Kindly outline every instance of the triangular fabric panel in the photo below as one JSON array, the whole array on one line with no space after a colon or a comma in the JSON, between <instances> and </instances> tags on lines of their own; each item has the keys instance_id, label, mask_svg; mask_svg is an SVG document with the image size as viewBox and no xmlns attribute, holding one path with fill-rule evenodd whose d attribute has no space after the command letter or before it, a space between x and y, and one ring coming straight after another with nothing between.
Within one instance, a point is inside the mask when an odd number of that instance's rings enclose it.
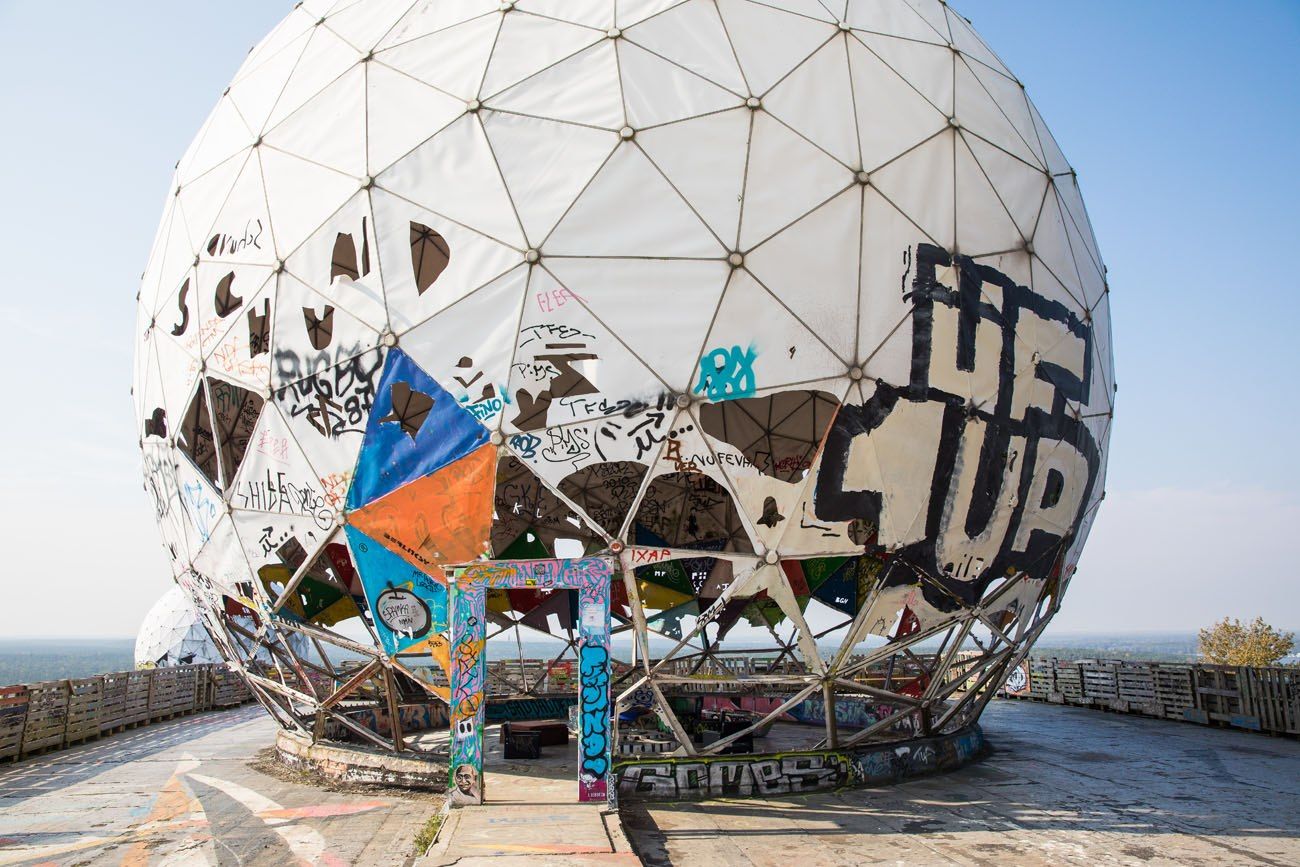
<instances>
[{"instance_id":1,"label":"triangular fabric panel","mask_svg":"<svg viewBox=\"0 0 1300 867\"><path fill-rule=\"evenodd\" d=\"M520 115L495 112L483 112L483 125L530 244L537 248L619 143L619 137L612 132Z\"/></svg>"},{"instance_id":2,"label":"triangular fabric panel","mask_svg":"<svg viewBox=\"0 0 1300 867\"><path fill-rule=\"evenodd\" d=\"M376 176L465 112L465 101L421 82L410 76L396 71L381 63L370 63L367 69L367 166L366 175Z\"/></svg>"},{"instance_id":3,"label":"triangular fabric panel","mask_svg":"<svg viewBox=\"0 0 1300 867\"><path fill-rule=\"evenodd\" d=\"M489 97L519 82L605 38L605 34L597 30L570 25L529 14L507 14L503 19L481 87L483 97Z\"/></svg>"},{"instance_id":4,"label":"triangular fabric panel","mask_svg":"<svg viewBox=\"0 0 1300 867\"><path fill-rule=\"evenodd\" d=\"M740 242L742 250L750 248L789 225L854 182L854 176L850 170L766 113L758 113L754 119L748 173L750 180L746 183Z\"/></svg>"},{"instance_id":5,"label":"triangular fabric panel","mask_svg":"<svg viewBox=\"0 0 1300 867\"><path fill-rule=\"evenodd\" d=\"M618 46L619 69L629 125L636 130L739 106L743 101L741 97L712 83L693 72L666 61L631 43L620 40Z\"/></svg>"},{"instance_id":6,"label":"triangular fabric panel","mask_svg":"<svg viewBox=\"0 0 1300 867\"><path fill-rule=\"evenodd\" d=\"M746 107L673 123L640 132L636 142L693 209L726 245L738 245L740 211L753 113ZM709 141L713 146L706 148L694 147L698 141Z\"/></svg>"},{"instance_id":7,"label":"triangular fabric panel","mask_svg":"<svg viewBox=\"0 0 1300 867\"><path fill-rule=\"evenodd\" d=\"M364 532L427 573L439 566L474 561L487 552L490 529L497 452L493 446L484 446L428 475L411 482L349 513L348 525Z\"/></svg>"},{"instance_id":8,"label":"triangular fabric panel","mask_svg":"<svg viewBox=\"0 0 1300 867\"><path fill-rule=\"evenodd\" d=\"M384 189L416 194L416 203L506 244L522 246L524 242L518 221L489 144L478 118L467 113L378 177L377 184Z\"/></svg>"},{"instance_id":9,"label":"triangular fabric panel","mask_svg":"<svg viewBox=\"0 0 1300 867\"><path fill-rule=\"evenodd\" d=\"M417 4L395 24L380 41L376 47L377 51L403 44L422 37L449 30L460 24L474 20L496 26L500 19L500 0L460 0L454 4L437 3L427 4Z\"/></svg>"},{"instance_id":10,"label":"triangular fabric panel","mask_svg":"<svg viewBox=\"0 0 1300 867\"><path fill-rule=\"evenodd\" d=\"M332 213L360 188L361 180L269 148L260 148L259 153L266 185L266 198L269 208L277 254L281 259L288 258L317 227L320 215Z\"/></svg>"},{"instance_id":11,"label":"triangular fabric panel","mask_svg":"<svg viewBox=\"0 0 1300 867\"><path fill-rule=\"evenodd\" d=\"M356 509L378 499L407 483L425 476L465 456L488 441L488 432L455 399L399 349L389 351L370 415L357 468L348 496L348 509Z\"/></svg>"},{"instance_id":12,"label":"triangular fabric panel","mask_svg":"<svg viewBox=\"0 0 1300 867\"><path fill-rule=\"evenodd\" d=\"M713 0L688 0L623 31L626 39L698 74L718 85L740 95L746 95L748 90Z\"/></svg>"},{"instance_id":13,"label":"triangular fabric panel","mask_svg":"<svg viewBox=\"0 0 1300 867\"><path fill-rule=\"evenodd\" d=\"M262 143L359 179L366 174L367 121L365 95L366 70L362 65L350 69L300 108L265 133Z\"/></svg>"},{"instance_id":14,"label":"triangular fabric panel","mask_svg":"<svg viewBox=\"0 0 1300 867\"><path fill-rule=\"evenodd\" d=\"M498 15L484 15L430 33L419 38L403 41L391 48L381 48L375 55L374 62L382 63L466 102L478 98L480 85L501 20ZM424 7L437 14L437 7Z\"/></svg>"},{"instance_id":15,"label":"triangular fabric panel","mask_svg":"<svg viewBox=\"0 0 1300 867\"><path fill-rule=\"evenodd\" d=\"M385 650L390 656L402 653L417 653L427 648L429 638L448 629L448 595L445 583L434 579L350 525L346 530L347 539L373 616L373 621Z\"/></svg>"},{"instance_id":16,"label":"triangular fabric panel","mask_svg":"<svg viewBox=\"0 0 1300 867\"><path fill-rule=\"evenodd\" d=\"M785 12L747 0L718 0L718 7L751 93L760 96L837 32L833 24Z\"/></svg>"},{"instance_id":17,"label":"triangular fabric panel","mask_svg":"<svg viewBox=\"0 0 1300 867\"><path fill-rule=\"evenodd\" d=\"M617 131L626 122L618 82L618 67L613 40L605 40L536 74L488 99L486 105L493 109L549 118Z\"/></svg>"},{"instance_id":18,"label":"triangular fabric panel","mask_svg":"<svg viewBox=\"0 0 1300 867\"><path fill-rule=\"evenodd\" d=\"M546 252L553 255L618 256L643 255L648 251L660 256L721 258L726 252L709 230L634 143L624 143L618 147L554 230L545 247ZM629 201L626 192L630 188L638 191L635 201Z\"/></svg>"},{"instance_id":19,"label":"triangular fabric panel","mask_svg":"<svg viewBox=\"0 0 1300 867\"><path fill-rule=\"evenodd\" d=\"M731 271L727 264L719 261L691 261L615 259L556 259L549 260L548 267L568 293L581 299L603 323L653 369L661 374L676 393L683 393L691 386L692 362L701 349L710 321L699 312L715 309ZM652 294L659 302L647 308L637 303Z\"/></svg>"},{"instance_id":20,"label":"triangular fabric panel","mask_svg":"<svg viewBox=\"0 0 1300 867\"><path fill-rule=\"evenodd\" d=\"M850 359L854 356L857 339L857 318L845 313L857 308L859 283L860 215L863 195L860 188L854 186L746 254L746 266L764 285L781 299L801 321L830 345L841 358ZM811 250L819 250L824 255L806 256Z\"/></svg>"},{"instance_id":21,"label":"triangular fabric panel","mask_svg":"<svg viewBox=\"0 0 1300 867\"><path fill-rule=\"evenodd\" d=\"M540 303L527 292L529 266L521 264L494 282L472 293L405 334L402 339L402 349L463 405L477 421L489 427L495 427L494 419L506 408L507 388L516 326L523 303ZM553 304L556 299L542 299Z\"/></svg>"},{"instance_id":22,"label":"triangular fabric panel","mask_svg":"<svg viewBox=\"0 0 1300 867\"><path fill-rule=\"evenodd\" d=\"M845 39L835 39L825 45L792 72L769 92L762 100L763 107L799 131L846 166L859 167L860 159L857 130L844 120L854 112L853 89L849 79ZM847 44L856 45L851 39Z\"/></svg>"}]
</instances>

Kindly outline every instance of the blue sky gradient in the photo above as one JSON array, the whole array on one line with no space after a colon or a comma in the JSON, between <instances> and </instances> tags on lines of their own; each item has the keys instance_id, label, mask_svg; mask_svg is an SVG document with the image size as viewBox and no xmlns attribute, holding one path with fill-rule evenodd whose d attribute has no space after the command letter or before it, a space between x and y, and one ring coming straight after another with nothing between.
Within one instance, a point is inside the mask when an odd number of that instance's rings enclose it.
<instances>
[{"instance_id":1,"label":"blue sky gradient","mask_svg":"<svg viewBox=\"0 0 1300 867\"><path fill-rule=\"evenodd\" d=\"M1163 2L970 0L955 3L1023 82L1077 171L1110 274L1119 395L1105 503L1055 631L1193 629L1226 614L1300 627L1300 583L1289 543L1300 525L1300 460L1296 459L1298 293L1300 89L1300 4L1285 0ZM136 287L157 225L171 170L248 50L290 6L265 0L229 0L219 6L146 0L117 4L0 0L0 167L1 359L8 412L0 430L1 635L129 635L170 581L141 477L129 394Z\"/></svg>"}]
</instances>

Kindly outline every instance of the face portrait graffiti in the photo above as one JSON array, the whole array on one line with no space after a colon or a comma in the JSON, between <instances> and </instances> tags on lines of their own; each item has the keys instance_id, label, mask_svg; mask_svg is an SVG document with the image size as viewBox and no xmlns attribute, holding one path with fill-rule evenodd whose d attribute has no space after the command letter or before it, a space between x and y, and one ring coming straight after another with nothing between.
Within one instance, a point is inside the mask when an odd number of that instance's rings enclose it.
<instances>
[{"instance_id":1,"label":"face portrait graffiti","mask_svg":"<svg viewBox=\"0 0 1300 867\"><path fill-rule=\"evenodd\" d=\"M453 777L455 785L454 797L463 802L477 803L481 801L481 794L479 784L479 775L477 770L473 765L463 764L456 768Z\"/></svg>"}]
</instances>

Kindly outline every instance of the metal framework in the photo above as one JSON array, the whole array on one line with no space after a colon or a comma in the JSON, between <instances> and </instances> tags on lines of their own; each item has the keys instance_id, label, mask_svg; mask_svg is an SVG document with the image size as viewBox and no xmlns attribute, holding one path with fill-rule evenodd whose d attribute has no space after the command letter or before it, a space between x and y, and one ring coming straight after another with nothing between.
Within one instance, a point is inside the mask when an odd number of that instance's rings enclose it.
<instances>
[{"instance_id":1,"label":"metal framework","mask_svg":"<svg viewBox=\"0 0 1300 867\"><path fill-rule=\"evenodd\" d=\"M453 579L522 566L561 575L575 563L607 562L609 753L615 757L649 731L676 757L732 754L782 723L782 748L835 749L954 731L972 721L1057 610L1101 499L1114 393L1107 280L1074 175L1021 85L959 15L938 1L742 0L586 4L307 0L252 51L182 161L141 287L135 389L146 481L178 581L192 595L216 643L280 724L396 750L438 750L416 732L460 719L482 732L483 701L460 714L456 660L468 641L487 668L473 696L551 696L575 691L601 634L560 588L485 584L480 622L458 633L457 618L478 606ZM526 662L524 632L558 639L546 661ZM512 642L518 665L490 657Z\"/></svg>"}]
</instances>

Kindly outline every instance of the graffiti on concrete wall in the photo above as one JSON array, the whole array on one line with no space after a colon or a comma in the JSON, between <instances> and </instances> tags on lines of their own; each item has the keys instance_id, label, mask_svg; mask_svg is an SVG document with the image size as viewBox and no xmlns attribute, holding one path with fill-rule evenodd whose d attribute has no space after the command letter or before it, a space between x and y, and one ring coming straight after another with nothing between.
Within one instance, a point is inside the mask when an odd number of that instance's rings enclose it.
<instances>
[{"instance_id":1,"label":"graffiti on concrete wall","mask_svg":"<svg viewBox=\"0 0 1300 867\"><path fill-rule=\"evenodd\" d=\"M620 762L616 769L617 786L620 797L630 800L677 800L720 797L773 796L875 784L958 767L982 753L985 741L978 725L952 735L897 745L881 745L852 750L835 750L755 756L694 757L640 762Z\"/></svg>"}]
</instances>

